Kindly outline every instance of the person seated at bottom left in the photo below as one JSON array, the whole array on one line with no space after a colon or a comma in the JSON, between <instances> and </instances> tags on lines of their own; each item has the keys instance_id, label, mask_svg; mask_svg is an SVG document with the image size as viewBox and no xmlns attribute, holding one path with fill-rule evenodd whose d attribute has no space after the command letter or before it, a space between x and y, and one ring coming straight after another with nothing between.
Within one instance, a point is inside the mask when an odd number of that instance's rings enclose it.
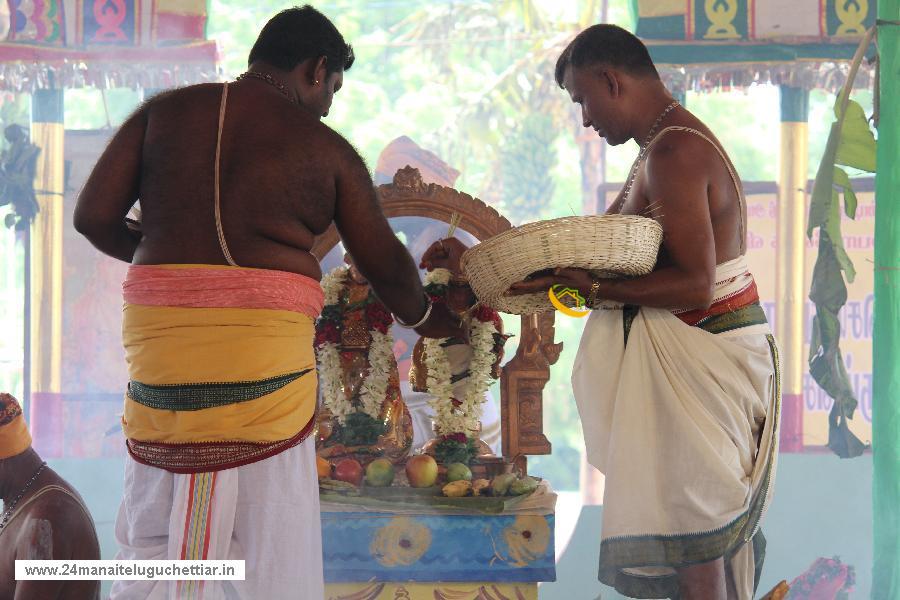
<instances>
[{"instance_id":1,"label":"person seated at bottom left","mask_svg":"<svg viewBox=\"0 0 900 600\"><path fill-rule=\"evenodd\" d=\"M83 580L15 580L15 560L100 560L100 550L94 522L83 500L73 487L50 468L30 445L32 441L19 404L11 394L0 393L0 496L3 500L3 512L0 518L0 599L35 599L82 600L99 598L100 582Z\"/></svg>"}]
</instances>

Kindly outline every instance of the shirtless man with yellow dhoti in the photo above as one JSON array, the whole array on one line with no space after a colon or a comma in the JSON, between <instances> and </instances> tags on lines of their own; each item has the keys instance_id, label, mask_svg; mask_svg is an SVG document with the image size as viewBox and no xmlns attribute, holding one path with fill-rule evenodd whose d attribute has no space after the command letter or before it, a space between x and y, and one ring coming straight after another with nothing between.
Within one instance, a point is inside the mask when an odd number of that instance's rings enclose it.
<instances>
[{"instance_id":1,"label":"shirtless man with yellow dhoti","mask_svg":"<svg viewBox=\"0 0 900 600\"><path fill-rule=\"evenodd\" d=\"M323 306L320 264L310 252L314 238L335 222L346 247L382 302L420 335L443 337L460 333L458 321L444 306L432 306L421 287L414 261L382 215L366 165L350 144L321 122L353 61L353 52L334 25L322 14L308 6L282 11L266 24L249 56L249 71L232 83L196 85L154 97L123 124L98 162L78 200L74 226L100 250L131 265L125 282L123 336L130 377L123 420L128 447L124 497L115 526L122 559L245 559L245 582L115 582L111 598L228 598L321 600L324 596L318 494L313 439L307 439L315 421L317 387L313 346L314 320ZM138 231L126 226L125 215L140 198L141 219Z\"/></svg>"},{"instance_id":2,"label":"shirtless man with yellow dhoti","mask_svg":"<svg viewBox=\"0 0 900 600\"><path fill-rule=\"evenodd\" d=\"M641 148L625 186L607 213L653 216L663 226L664 240L654 272L634 279L593 279L587 271L558 268L556 275L514 285L514 292L546 291L553 283L578 288L585 297L598 300L584 330L571 380L581 416L589 462L606 474L599 580L634 598L752 599L765 546L758 527L771 495L777 451L780 398L777 350L745 261L746 209L738 176L720 144L705 125L673 99L660 80L646 48L633 34L613 25L596 25L580 33L557 60L556 81L582 109L583 123L615 146L634 139Z\"/></svg>"}]
</instances>

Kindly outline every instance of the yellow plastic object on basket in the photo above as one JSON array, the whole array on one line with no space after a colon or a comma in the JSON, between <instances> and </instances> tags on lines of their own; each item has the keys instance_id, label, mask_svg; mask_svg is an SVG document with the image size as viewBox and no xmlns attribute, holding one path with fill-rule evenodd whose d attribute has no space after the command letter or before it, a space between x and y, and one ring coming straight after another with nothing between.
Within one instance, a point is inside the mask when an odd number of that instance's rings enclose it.
<instances>
[{"instance_id":1,"label":"yellow plastic object on basket","mask_svg":"<svg viewBox=\"0 0 900 600\"><path fill-rule=\"evenodd\" d=\"M511 285L543 270L561 267L588 269L597 277L627 277L647 274L654 268L662 238L662 228L654 219L629 215L599 215L595 216L566 217L531 223L508 230L469 249L461 259L461 267L479 301L499 311L514 314L527 314L551 311L555 309L546 292L514 296L505 296Z\"/></svg>"}]
</instances>

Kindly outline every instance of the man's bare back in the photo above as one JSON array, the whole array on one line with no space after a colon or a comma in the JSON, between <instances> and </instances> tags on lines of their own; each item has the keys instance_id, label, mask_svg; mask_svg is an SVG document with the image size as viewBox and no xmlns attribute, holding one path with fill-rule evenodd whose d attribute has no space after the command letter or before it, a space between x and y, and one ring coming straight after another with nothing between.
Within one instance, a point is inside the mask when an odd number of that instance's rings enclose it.
<instances>
[{"instance_id":1,"label":"man's bare back","mask_svg":"<svg viewBox=\"0 0 900 600\"><path fill-rule=\"evenodd\" d=\"M417 332L444 338L460 329L458 322L444 307L428 308L412 257L393 233L380 208L367 167L357 152L346 140L321 122L343 82L343 65L323 55L305 58L286 71L260 60L251 61L251 70L236 82L229 84L221 135L219 169L221 240L215 213L216 151L224 85L204 84L162 94L141 107L122 126L104 151L80 194L74 213L74 227L105 254L133 264L229 264L225 247L230 253L234 265L298 273L319 280L322 274L318 263L309 251L316 237L334 223L344 244L383 301L402 322L418 323ZM141 231L136 233L125 226L125 215L139 199L141 203ZM287 10L280 14L305 19L316 11L308 7ZM283 59L276 43L272 61Z\"/></svg>"},{"instance_id":2,"label":"man's bare back","mask_svg":"<svg viewBox=\"0 0 900 600\"><path fill-rule=\"evenodd\" d=\"M309 253L315 236L324 232L335 216L334 166L347 145L336 133L279 95L260 93L257 82L240 82L229 85L221 142L220 171L220 196L223 233L237 265L291 271L318 279L321 275L317 261ZM225 258L219 246L214 215L214 175L216 138L223 85L207 84L178 90L153 99L135 118L145 123L140 189L143 238L135 253L134 264L188 263L225 265Z\"/></svg>"}]
</instances>

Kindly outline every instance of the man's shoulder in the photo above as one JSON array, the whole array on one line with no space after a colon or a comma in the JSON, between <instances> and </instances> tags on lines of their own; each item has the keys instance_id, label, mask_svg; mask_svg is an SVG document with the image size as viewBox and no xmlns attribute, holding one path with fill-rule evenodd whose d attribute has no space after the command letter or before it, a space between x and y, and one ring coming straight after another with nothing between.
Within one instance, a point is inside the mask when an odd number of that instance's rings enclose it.
<instances>
[{"instance_id":1,"label":"man's shoulder","mask_svg":"<svg viewBox=\"0 0 900 600\"><path fill-rule=\"evenodd\" d=\"M668 159L689 158L709 153L716 154L715 142L711 132L696 127L686 126L672 126L662 130L650 149L648 153L648 159Z\"/></svg>"},{"instance_id":2,"label":"man's shoulder","mask_svg":"<svg viewBox=\"0 0 900 600\"><path fill-rule=\"evenodd\" d=\"M31 520L46 520L53 524L55 530L72 533L88 529L93 530L94 526L93 521L83 500L74 489L63 481L54 485L51 489L44 492L30 504L27 515L22 515Z\"/></svg>"},{"instance_id":3,"label":"man's shoulder","mask_svg":"<svg viewBox=\"0 0 900 600\"><path fill-rule=\"evenodd\" d=\"M205 105L211 103L213 97L217 97L221 94L222 84L218 83L200 83L164 91L149 97L134 113L139 114L161 114L165 115L180 114L191 114L191 110L201 104Z\"/></svg>"},{"instance_id":4,"label":"man's shoulder","mask_svg":"<svg viewBox=\"0 0 900 600\"><path fill-rule=\"evenodd\" d=\"M201 83L162 91L152 96L146 100L145 105L152 105L167 102L182 102L190 99L194 99L199 95L207 95L214 92L221 92L222 84L216 83Z\"/></svg>"},{"instance_id":5,"label":"man's shoulder","mask_svg":"<svg viewBox=\"0 0 900 600\"><path fill-rule=\"evenodd\" d=\"M340 161L355 160L362 160L361 154L350 141L341 134L326 124L319 121L314 129L316 137L316 147L327 153L330 158Z\"/></svg>"},{"instance_id":6,"label":"man's shoulder","mask_svg":"<svg viewBox=\"0 0 900 600\"><path fill-rule=\"evenodd\" d=\"M646 161L648 174L652 176L656 174L694 176L705 173L709 174L721 168L722 162L719 145L709 132L690 127L675 126L664 130L648 151Z\"/></svg>"},{"instance_id":7,"label":"man's shoulder","mask_svg":"<svg viewBox=\"0 0 900 600\"><path fill-rule=\"evenodd\" d=\"M317 119L307 117L304 115L300 117L303 128L309 130L310 134L315 136L320 143L328 144L337 148L350 143L341 134L327 124Z\"/></svg>"}]
</instances>

